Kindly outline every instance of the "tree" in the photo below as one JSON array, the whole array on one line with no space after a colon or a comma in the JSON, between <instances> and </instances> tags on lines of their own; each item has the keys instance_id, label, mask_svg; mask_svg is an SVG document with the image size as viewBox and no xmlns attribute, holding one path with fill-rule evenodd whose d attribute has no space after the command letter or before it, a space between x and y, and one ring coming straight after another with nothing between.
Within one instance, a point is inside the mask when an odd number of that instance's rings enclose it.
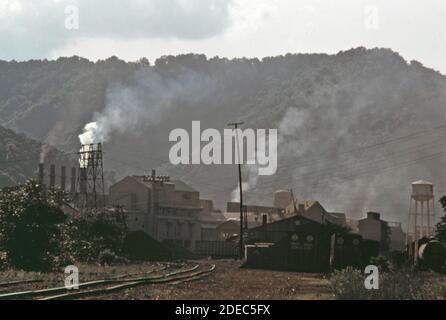
<instances>
[{"instance_id":1,"label":"tree","mask_svg":"<svg viewBox=\"0 0 446 320\"><path fill-rule=\"evenodd\" d=\"M92 211L90 212L82 212L82 214L72 216L67 222L64 227L65 241L64 246L74 260L90 263L97 262L102 252L108 251L117 255L121 255L124 241L127 234L127 230L124 215L117 211Z\"/></svg>"},{"instance_id":2,"label":"tree","mask_svg":"<svg viewBox=\"0 0 446 320\"><path fill-rule=\"evenodd\" d=\"M439 223L437 223L436 228L436 237L439 241L446 242L446 213L441 219ZM440 199L439 203L440 202L444 211L446 212L446 196L444 196Z\"/></svg>"},{"instance_id":3,"label":"tree","mask_svg":"<svg viewBox=\"0 0 446 320\"><path fill-rule=\"evenodd\" d=\"M6 253L7 261L11 266L26 270L41 271L46 271L51 269L60 262L61 242L61 226L64 222L66 218L65 214L60 208L63 197L61 191L47 190L35 181L29 180L25 184L2 189L0 193L0 251Z\"/></svg>"}]
</instances>

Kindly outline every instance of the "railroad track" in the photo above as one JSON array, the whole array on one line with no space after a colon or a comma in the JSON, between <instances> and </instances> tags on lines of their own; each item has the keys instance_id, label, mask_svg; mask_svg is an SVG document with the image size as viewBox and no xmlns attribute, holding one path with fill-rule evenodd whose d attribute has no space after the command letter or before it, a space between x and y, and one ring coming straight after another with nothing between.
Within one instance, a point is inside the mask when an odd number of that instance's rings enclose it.
<instances>
[{"instance_id":1,"label":"railroad track","mask_svg":"<svg viewBox=\"0 0 446 320\"><path fill-rule=\"evenodd\" d=\"M163 284L170 283L175 285L185 282L197 280L207 276L215 270L215 265L210 265L202 270L199 270L201 266L197 264L191 267L182 267L169 272L157 275L153 275L169 268L164 267L141 273L122 275L112 278L96 280L79 284L79 289L75 289L69 290L64 287L59 287L37 290L23 291L0 294L0 300L23 299L51 300L74 299L100 295L105 295L119 291L143 285L152 284ZM141 275L147 275L142 278ZM135 278L134 276L141 276Z\"/></svg>"},{"instance_id":2,"label":"railroad track","mask_svg":"<svg viewBox=\"0 0 446 320\"><path fill-rule=\"evenodd\" d=\"M6 282L1 282L0 284L0 288L4 288L7 287L20 285L27 284L40 283L44 281L40 279L32 279L30 280L25 280Z\"/></svg>"}]
</instances>

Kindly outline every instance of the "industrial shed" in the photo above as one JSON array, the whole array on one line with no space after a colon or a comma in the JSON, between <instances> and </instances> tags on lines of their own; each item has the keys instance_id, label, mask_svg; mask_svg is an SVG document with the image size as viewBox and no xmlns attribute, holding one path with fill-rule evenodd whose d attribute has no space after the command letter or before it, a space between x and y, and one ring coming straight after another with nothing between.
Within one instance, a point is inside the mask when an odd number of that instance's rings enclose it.
<instances>
[{"instance_id":1,"label":"industrial shed","mask_svg":"<svg viewBox=\"0 0 446 320\"><path fill-rule=\"evenodd\" d=\"M248 230L246 253L246 266L256 268L294 271L303 272L328 272L334 269L342 269L349 266L361 268L370 261L370 257L378 255L379 242L370 240L364 241L361 236L341 229L338 225L334 225L328 222L322 223L309 219L301 215L295 216Z\"/></svg>"},{"instance_id":2,"label":"industrial shed","mask_svg":"<svg viewBox=\"0 0 446 320\"><path fill-rule=\"evenodd\" d=\"M247 259L246 266L250 267L307 272L325 272L330 270L330 260L332 255L331 240L332 235L326 226L314 221L299 215L295 216L248 230L247 245Z\"/></svg>"}]
</instances>

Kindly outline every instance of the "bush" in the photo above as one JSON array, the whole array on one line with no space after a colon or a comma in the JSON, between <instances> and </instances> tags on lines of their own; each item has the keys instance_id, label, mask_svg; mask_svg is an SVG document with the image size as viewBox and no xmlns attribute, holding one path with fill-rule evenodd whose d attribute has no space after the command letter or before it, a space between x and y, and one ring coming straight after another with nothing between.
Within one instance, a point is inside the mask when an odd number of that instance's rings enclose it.
<instances>
[{"instance_id":1,"label":"bush","mask_svg":"<svg viewBox=\"0 0 446 320\"><path fill-rule=\"evenodd\" d=\"M0 252L0 271L3 271L7 269L8 267L7 258L7 254L4 252Z\"/></svg>"},{"instance_id":2,"label":"bush","mask_svg":"<svg viewBox=\"0 0 446 320\"><path fill-rule=\"evenodd\" d=\"M65 247L68 254L72 260L89 263L101 262L99 257L102 252L110 251L116 255L121 255L124 241L127 231L124 218L121 213L108 211L101 211L99 212L86 212L71 218L65 226Z\"/></svg>"},{"instance_id":3,"label":"bush","mask_svg":"<svg viewBox=\"0 0 446 320\"><path fill-rule=\"evenodd\" d=\"M377 266L380 272L387 272L393 268L392 264L387 257L380 255L376 257L372 257L370 260L370 264L373 265Z\"/></svg>"},{"instance_id":4,"label":"bush","mask_svg":"<svg viewBox=\"0 0 446 320\"><path fill-rule=\"evenodd\" d=\"M106 249L107 250L103 250L99 255L98 262L102 265L110 265L118 263L120 260L120 259L113 251Z\"/></svg>"},{"instance_id":5,"label":"bush","mask_svg":"<svg viewBox=\"0 0 446 320\"><path fill-rule=\"evenodd\" d=\"M127 233L124 217L122 213L105 211L93 212L84 212L67 218L61 207L65 196L61 191L49 190L30 179L26 184L1 190L0 195L0 270L9 267L21 269L28 271L48 271L77 262L98 263L101 252L108 250L116 255L121 254L124 240ZM103 261L113 260L112 255L104 253Z\"/></svg>"},{"instance_id":6,"label":"bush","mask_svg":"<svg viewBox=\"0 0 446 320\"><path fill-rule=\"evenodd\" d=\"M63 195L61 192L44 190L46 188L31 180L22 185L3 189L0 193L0 251L6 252L6 259L8 264L12 267L18 268L30 271L47 271L53 269L58 266L59 258L61 251L61 227L66 218L64 212L60 209L61 201Z\"/></svg>"},{"instance_id":7,"label":"bush","mask_svg":"<svg viewBox=\"0 0 446 320\"><path fill-rule=\"evenodd\" d=\"M379 284L379 289L375 290L374 289L368 290L365 288L364 281L366 277L360 270L347 269L340 271L336 271L330 279L332 289L336 299L343 300L431 300L440 298L442 295L442 286L430 279L430 275L417 273L410 270L402 270L394 272L388 272L380 273Z\"/></svg>"}]
</instances>

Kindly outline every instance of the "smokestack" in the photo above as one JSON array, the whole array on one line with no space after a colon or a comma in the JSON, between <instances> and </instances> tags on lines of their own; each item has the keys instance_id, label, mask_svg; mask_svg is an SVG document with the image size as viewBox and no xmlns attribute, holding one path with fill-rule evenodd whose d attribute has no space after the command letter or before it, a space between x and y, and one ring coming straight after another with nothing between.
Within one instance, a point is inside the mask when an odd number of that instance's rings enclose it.
<instances>
[{"instance_id":1,"label":"smokestack","mask_svg":"<svg viewBox=\"0 0 446 320\"><path fill-rule=\"evenodd\" d=\"M55 176L56 178L55 171L55 165L51 165L50 168L50 188L54 188L55 186Z\"/></svg>"},{"instance_id":2,"label":"smokestack","mask_svg":"<svg viewBox=\"0 0 446 320\"><path fill-rule=\"evenodd\" d=\"M39 165L39 169L38 178L39 184L43 185L44 183L44 163L40 163Z\"/></svg>"},{"instance_id":3,"label":"smokestack","mask_svg":"<svg viewBox=\"0 0 446 320\"><path fill-rule=\"evenodd\" d=\"M75 194L76 190L76 168L74 167L72 167L71 172L71 181L70 192L73 196Z\"/></svg>"},{"instance_id":4,"label":"smokestack","mask_svg":"<svg viewBox=\"0 0 446 320\"><path fill-rule=\"evenodd\" d=\"M60 186L63 191L65 191L66 187L66 168L67 167L63 166L61 168L61 177Z\"/></svg>"}]
</instances>

